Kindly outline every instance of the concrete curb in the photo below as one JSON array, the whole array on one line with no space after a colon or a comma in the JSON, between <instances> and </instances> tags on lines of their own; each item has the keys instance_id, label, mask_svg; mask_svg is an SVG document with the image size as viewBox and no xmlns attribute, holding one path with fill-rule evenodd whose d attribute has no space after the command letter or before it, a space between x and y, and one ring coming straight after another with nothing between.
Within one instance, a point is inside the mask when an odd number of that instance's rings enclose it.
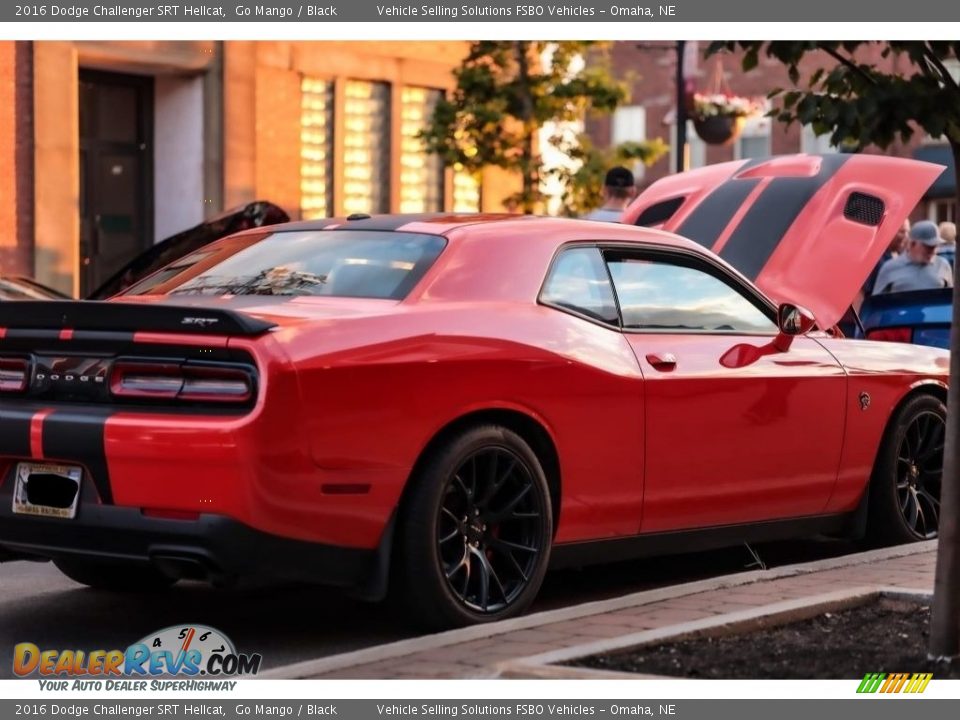
<instances>
[{"instance_id":1,"label":"concrete curb","mask_svg":"<svg viewBox=\"0 0 960 720\"><path fill-rule=\"evenodd\" d=\"M937 540L897 546L767 570L756 570L640 592L606 600L589 602L565 608L541 612L488 624L474 626L408 639L274 668L258 676L265 679L299 679L313 677L338 670L405 656L451 645L480 640L512 632L653 603L689 595L857 565L936 551Z\"/></svg>"},{"instance_id":2,"label":"concrete curb","mask_svg":"<svg viewBox=\"0 0 960 720\"><path fill-rule=\"evenodd\" d=\"M823 594L794 599L688 622L595 641L500 663L496 667L498 677L506 678L567 679L621 679L625 677L671 679L676 677L561 666L557 664L599 654L680 640L690 636L738 634L808 619L826 612L843 610L860 605L877 596L914 600L933 599L928 590L914 590L895 587L862 586Z\"/></svg>"}]
</instances>

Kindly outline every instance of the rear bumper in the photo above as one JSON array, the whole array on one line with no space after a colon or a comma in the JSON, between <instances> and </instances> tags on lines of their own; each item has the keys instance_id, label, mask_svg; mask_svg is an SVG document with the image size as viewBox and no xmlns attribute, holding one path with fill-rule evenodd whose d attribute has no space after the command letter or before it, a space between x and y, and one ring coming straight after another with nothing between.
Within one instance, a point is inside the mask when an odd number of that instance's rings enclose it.
<instances>
[{"instance_id":1,"label":"rear bumper","mask_svg":"<svg viewBox=\"0 0 960 720\"><path fill-rule=\"evenodd\" d=\"M367 583L374 571L378 553L374 550L341 547L285 538L259 531L223 516L203 513L197 520L172 520L146 517L136 508L87 504L74 520L63 520L13 515L7 491L0 496L0 561L21 558L87 557L92 559L150 563L173 577L186 577L209 580L216 583L230 583L245 577L305 581L343 587L357 587Z\"/></svg>"}]
</instances>

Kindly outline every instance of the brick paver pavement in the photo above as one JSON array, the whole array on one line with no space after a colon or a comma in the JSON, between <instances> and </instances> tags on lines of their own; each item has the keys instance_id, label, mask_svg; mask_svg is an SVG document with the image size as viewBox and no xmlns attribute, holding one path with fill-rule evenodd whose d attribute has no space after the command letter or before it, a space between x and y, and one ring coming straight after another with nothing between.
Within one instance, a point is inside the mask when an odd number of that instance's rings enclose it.
<instances>
[{"instance_id":1,"label":"brick paver pavement","mask_svg":"<svg viewBox=\"0 0 960 720\"><path fill-rule=\"evenodd\" d=\"M494 666L504 661L610 638L742 610L747 610L778 602L863 586L890 586L914 590L932 590L934 580L935 548L931 542L921 551L914 554L777 578L776 572L754 573L759 578L753 582L644 603L641 596L657 592L640 593L635 605L464 641L451 640L450 644L310 675L315 678L451 678L488 677L495 673ZM764 579L764 574L773 575L772 579Z\"/></svg>"}]
</instances>

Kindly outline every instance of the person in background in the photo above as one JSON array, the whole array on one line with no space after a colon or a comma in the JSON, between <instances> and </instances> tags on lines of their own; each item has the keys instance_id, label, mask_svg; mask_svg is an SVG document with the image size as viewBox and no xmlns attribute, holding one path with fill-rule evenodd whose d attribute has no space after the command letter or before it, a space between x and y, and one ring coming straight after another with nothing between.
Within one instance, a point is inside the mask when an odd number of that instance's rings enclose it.
<instances>
[{"instance_id":1,"label":"person in background","mask_svg":"<svg viewBox=\"0 0 960 720\"><path fill-rule=\"evenodd\" d=\"M938 250L938 255L942 257L952 265L956 264L956 235L957 231L955 222L944 221L940 223L939 228L940 235L944 243Z\"/></svg>"},{"instance_id":2,"label":"person in background","mask_svg":"<svg viewBox=\"0 0 960 720\"><path fill-rule=\"evenodd\" d=\"M887 262L901 253L905 246L907 238L910 232L911 226L909 219L905 219L903 223L894 236L884 253L874 267L863 286L862 291L863 298L871 295L876 284L876 280L882 266Z\"/></svg>"},{"instance_id":3,"label":"person in background","mask_svg":"<svg viewBox=\"0 0 960 720\"><path fill-rule=\"evenodd\" d=\"M917 223L910 229L908 245L906 251L886 262L879 271L873 290L873 294L891 293L949 287L953 286L953 272L949 263L936 254L939 246L943 243L936 224L930 221L922 221Z\"/></svg>"},{"instance_id":4,"label":"person in background","mask_svg":"<svg viewBox=\"0 0 960 720\"><path fill-rule=\"evenodd\" d=\"M955 223L947 221L939 223L939 233L945 245L956 245L957 228Z\"/></svg>"},{"instance_id":5,"label":"person in background","mask_svg":"<svg viewBox=\"0 0 960 720\"><path fill-rule=\"evenodd\" d=\"M627 168L620 166L615 166L606 173L603 190L604 204L599 208L585 215L582 219L612 222L618 222L623 212L636 194L636 188L633 173Z\"/></svg>"}]
</instances>

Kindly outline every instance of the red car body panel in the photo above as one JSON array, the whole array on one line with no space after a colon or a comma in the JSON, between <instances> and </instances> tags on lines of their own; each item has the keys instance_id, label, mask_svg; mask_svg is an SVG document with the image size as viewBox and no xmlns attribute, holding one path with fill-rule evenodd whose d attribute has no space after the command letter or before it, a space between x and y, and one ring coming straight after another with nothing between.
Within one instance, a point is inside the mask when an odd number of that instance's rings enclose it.
<instances>
[{"instance_id":1,"label":"red car body panel","mask_svg":"<svg viewBox=\"0 0 960 720\"><path fill-rule=\"evenodd\" d=\"M261 533L328 546L372 551L382 546L419 458L444 429L474 413L512 413L539 427L556 452L559 505L554 534L557 545L852 511L863 495L884 429L896 405L920 384L946 390L947 354L931 349L835 338L821 332L795 339L787 353L774 349L773 338L754 335L626 332L537 303L554 256L570 244L647 248L697 254L746 287L750 271L773 300L792 299L812 308L825 328L839 319L840 292L849 290L844 309L931 171L922 163L850 157L825 180L816 161L803 157L764 164L732 163L666 179L640 197L624 217L635 220L656 203L680 196L685 199L664 227L681 230L719 187L743 197L716 233L717 261L697 242L653 229L606 223L509 216L438 216L395 223L399 232L442 234L448 246L402 301L329 297L238 297L168 298L161 294L118 297L117 304L166 305L192 312L225 309L275 325L261 334L205 334L142 330L131 335L133 346L146 357L170 350L246 353L257 370L256 399L244 413L158 412L118 407L83 420L84 408L0 401L0 427L29 428L29 442L0 440L0 483L9 482L14 463L31 458L84 464L92 475L102 461L110 483L98 485L100 502L166 521L150 528L187 527L197 516L220 515ZM741 225L774 182L773 172L810 182L801 186L804 202L757 262L740 250L743 274L721 260ZM60 457L47 452L49 435L70 429L70 422L100 424L103 446ZM878 226L859 225L843 217L846 199L854 190L882 197L886 210ZM193 276L265 235L257 228L207 246ZM94 339L68 328L30 340L52 352L89 351ZM351 220L276 225L270 232L334 232L351 227ZM0 325L1 356L26 337ZM665 372L647 359L658 352L676 355L676 368ZM872 181L895 170L896 180L879 187Z\"/></svg>"},{"instance_id":2,"label":"red car body panel","mask_svg":"<svg viewBox=\"0 0 960 720\"><path fill-rule=\"evenodd\" d=\"M692 238L733 265L776 302L797 302L813 312L821 327L832 327L842 318L863 281L880 258L893 235L942 171L942 166L875 155L794 155L754 161L734 161L663 178L641 194L625 212L621 222L635 225L645 211L664 201L683 201L670 217L655 226ZM853 192L881 200L879 224L871 225L850 218L847 204Z\"/></svg>"},{"instance_id":3,"label":"red car body panel","mask_svg":"<svg viewBox=\"0 0 960 720\"><path fill-rule=\"evenodd\" d=\"M847 381L841 366L812 337L796 340L788 353L769 354L741 367L722 367L720 358L738 343L736 339L694 336L637 334L629 336L636 349L645 377L647 424L647 464L643 532L654 532L708 525L726 525L821 513L836 481L844 433ZM677 359L676 369L661 373L644 358L650 354L672 353ZM800 432L797 417L819 418ZM817 448L792 462L785 462L785 456L799 455L804 447ZM743 337L744 344L763 346L756 338Z\"/></svg>"},{"instance_id":4,"label":"red car body panel","mask_svg":"<svg viewBox=\"0 0 960 720\"><path fill-rule=\"evenodd\" d=\"M945 399L949 369L949 354L943 351L917 346L901 346L895 343L856 341L840 338L827 338L819 341L842 364L849 379L844 449L836 486L825 509L829 512L851 510L862 496L876 457L888 419L906 394L921 388L939 391ZM864 408L864 392L870 403Z\"/></svg>"}]
</instances>

